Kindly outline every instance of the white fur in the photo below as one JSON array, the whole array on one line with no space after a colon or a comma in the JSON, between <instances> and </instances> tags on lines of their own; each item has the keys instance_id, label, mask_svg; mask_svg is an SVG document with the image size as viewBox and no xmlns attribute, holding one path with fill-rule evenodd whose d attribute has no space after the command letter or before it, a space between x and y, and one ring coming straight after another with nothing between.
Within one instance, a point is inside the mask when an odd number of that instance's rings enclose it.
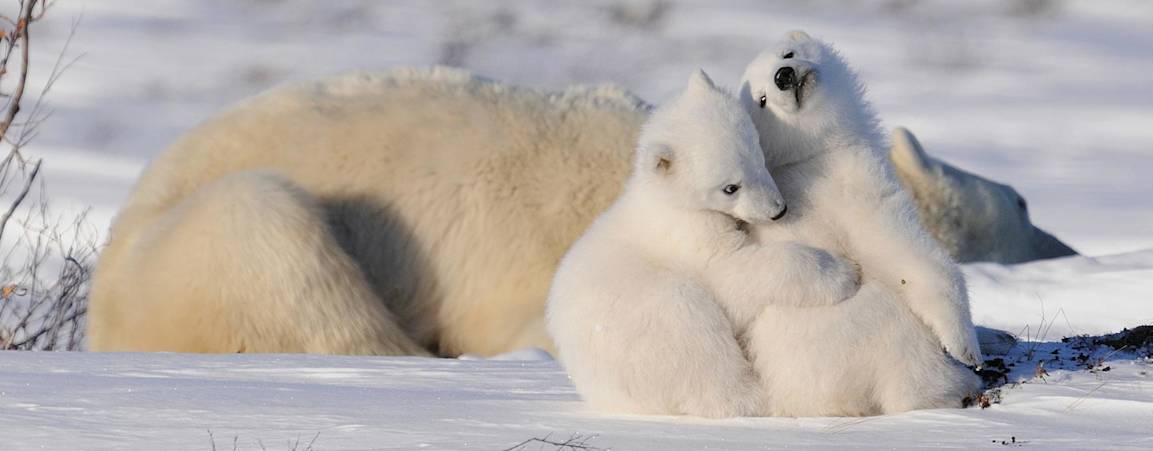
<instances>
[{"instance_id":1,"label":"white fur","mask_svg":"<svg viewBox=\"0 0 1153 451\"><path fill-rule=\"evenodd\" d=\"M963 277L957 267L917 222L911 199L900 187L886 162L879 126L854 73L833 49L801 32L793 32L777 47L762 53L746 68L740 96L758 129L770 168L790 206L797 210L778 227L757 227L755 233L772 239L784 234L859 263L864 279L860 294L836 306L814 310L769 305L751 328L749 346L765 384L770 415L865 415L923 408L960 406L963 396L978 388L977 377L940 350L968 365L980 364L980 351L971 320ZM802 87L778 88L775 78L782 67L792 67Z\"/></svg>"},{"instance_id":2,"label":"white fur","mask_svg":"<svg viewBox=\"0 0 1153 451\"><path fill-rule=\"evenodd\" d=\"M702 71L695 74L685 92L653 113L640 137L632 174L619 198L570 249L559 266L548 297L547 322L561 360L581 394L595 408L611 411L656 414L685 414L712 417L752 415L762 411L757 380L736 339L764 303L782 302L830 305L856 292L856 271L846 265L825 272L814 263L836 261L817 251L793 245L753 246L739 221L763 225L784 212L783 201L765 166L756 131L737 100L715 88ZM756 299L745 292L753 280L784 290L762 290ZM814 296L795 294L815 285ZM727 185L741 186L732 194L722 192Z\"/></svg>"},{"instance_id":3,"label":"white fur","mask_svg":"<svg viewBox=\"0 0 1153 451\"><path fill-rule=\"evenodd\" d=\"M913 134L904 128L894 129L890 157L902 185L911 192L916 202L921 222L958 262L992 261L1002 263L1016 263L1077 254L1073 249L1032 223L1024 197L1010 186L995 182L963 170L928 155Z\"/></svg>"}]
</instances>

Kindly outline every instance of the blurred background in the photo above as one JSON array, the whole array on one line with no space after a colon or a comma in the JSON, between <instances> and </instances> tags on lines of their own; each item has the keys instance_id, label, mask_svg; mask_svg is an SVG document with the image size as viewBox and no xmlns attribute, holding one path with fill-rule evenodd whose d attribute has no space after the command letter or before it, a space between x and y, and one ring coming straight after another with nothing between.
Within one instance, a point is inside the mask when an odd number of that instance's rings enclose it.
<instances>
[{"instance_id":1,"label":"blurred background","mask_svg":"<svg viewBox=\"0 0 1153 451\"><path fill-rule=\"evenodd\" d=\"M902 124L916 132L929 152L960 167L1014 186L1029 200L1034 222L1090 256L1153 247L1153 1L993 0L964 2L915 0L835 1L692 0L476 1L151 0L147 2L60 0L34 32L31 83L38 90L75 27L65 58L83 56L66 71L44 100L53 113L25 153L45 158L44 177L55 209L94 207L91 219L102 233L143 166L180 134L220 109L281 82L351 70L439 64L466 67L485 77L547 89L559 89L571 84L617 83L654 103L677 91L691 69L702 67L717 80L734 88L746 63L789 29L802 29L834 43L860 71L887 128Z\"/></svg>"}]
</instances>

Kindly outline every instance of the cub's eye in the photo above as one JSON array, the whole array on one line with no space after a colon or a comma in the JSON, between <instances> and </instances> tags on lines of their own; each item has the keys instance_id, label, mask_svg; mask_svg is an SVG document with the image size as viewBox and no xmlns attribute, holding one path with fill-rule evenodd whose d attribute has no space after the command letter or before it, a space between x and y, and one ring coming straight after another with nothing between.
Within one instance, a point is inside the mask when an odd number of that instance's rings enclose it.
<instances>
[{"instance_id":1,"label":"cub's eye","mask_svg":"<svg viewBox=\"0 0 1153 451\"><path fill-rule=\"evenodd\" d=\"M1027 204L1024 198L1020 197L1017 198L1017 203L1020 209L1023 210L1027 210Z\"/></svg>"},{"instance_id":2,"label":"cub's eye","mask_svg":"<svg viewBox=\"0 0 1153 451\"><path fill-rule=\"evenodd\" d=\"M759 100L759 105L761 109L765 108L767 103L767 96L763 95L762 95Z\"/></svg>"},{"instance_id":3,"label":"cub's eye","mask_svg":"<svg viewBox=\"0 0 1153 451\"><path fill-rule=\"evenodd\" d=\"M735 184L730 184L725 186L722 190L726 195L730 195L730 196L736 193L740 188L740 186Z\"/></svg>"},{"instance_id":4,"label":"cub's eye","mask_svg":"<svg viewBox=\"0 0 1153 451\"><path fill-rule=\"evenodd\" d=\"M782 56L782 59L790 59L794 57L794 52L790 51Z\"/></svg>"}]
</instances>

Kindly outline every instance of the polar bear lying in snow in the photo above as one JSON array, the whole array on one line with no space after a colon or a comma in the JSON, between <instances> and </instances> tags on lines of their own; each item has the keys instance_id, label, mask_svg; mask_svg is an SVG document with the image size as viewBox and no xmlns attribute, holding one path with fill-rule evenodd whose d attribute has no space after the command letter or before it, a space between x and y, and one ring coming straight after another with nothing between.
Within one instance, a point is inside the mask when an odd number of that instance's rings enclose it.
<instances>
[{"instance_id":1,"label":"polar bear lying in snow","mask_svg":"<svg viewBox=\"0 0 1153 451\"><path fill-rule=\"evenodd\" d=\"M1013 187L984 178L932 157L926 152L912 133L903 128L896 128L892 135L892 145L889 156L901 184L913 195L921 222L958 263L987 261L1003 263L1016 263L1075 255L1076 251L1047 232L1037 227L1031 222L1026 200Z\"/></svg>"},{"instance_id":2,"label":"polar bear lying in snow","mask_svg":"<svg viewBox=\"0 0 1153 451\"><path fill-rule=\"evenodd\" d=\"M737 100L715 87L703 72L696 72L683 93L654 112L643 129L633 161L633 171L620 196L574 244L559 265L547 302L547 324L560 358L583 397L597 409L630 413L681 414L714 417L758 414L763 411L757 380L736 338L766 303L805 307L836 304L857 291L856 269L824 252L790 243L751 243L745 228L781 219L787 210L765 164L755 128Z\"/></svg>"},{"instance_id":3,"label":"polar bear lying in snow","mask_svg":"<svg viewBox=\"0 0 1153 451\"><path fill-rule=\"evenodd\" d=\"M980 365L981 355L970 314L964 279L958 268L918 223L910 196L900 188L886 161L878 122L853 71L831 47L800 32L792 32L780 45L761 54L748 67L743 78L741 99L759 130L769 168L794 213L774 225L753 227L758 239L795 239L859 263L865 279L858 295L832 307L804 309L768 304L749 331L749 349L765 385L769 414L793 416L826 415L866 415L936 407L960 407L963 397L979 389L979 378L961 364Z\"/></svg>"}]
</instances>

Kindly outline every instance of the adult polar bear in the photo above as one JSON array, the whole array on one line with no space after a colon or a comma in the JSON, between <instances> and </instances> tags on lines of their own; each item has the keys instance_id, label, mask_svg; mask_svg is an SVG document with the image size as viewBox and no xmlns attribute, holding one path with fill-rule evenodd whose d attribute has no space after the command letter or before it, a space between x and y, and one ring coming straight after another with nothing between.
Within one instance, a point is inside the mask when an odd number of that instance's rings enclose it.
<instances>
[{"instance_id":1,"label":"adult polar bear","mask_svg":"<svg viewBox=\"0 0 1153 451\"><path fill-rule=\"evenodd\" d=\"M922 223L958 262L990 261L1004 263L1015 263L1073 255L1077 252L1050 234L1032 224L1025 198L1010 186L986 179L931 157L908 129L897 128L893 133L889 157L903 186L912 193L918 207L918 214Z\"/></svg>"},{"instance_id":2,"label":"adult polar bear","mask_svg":"<svg viewBox=\"0 0 1153 451\"><path fill-rule=\"evenodd\" d=\"M618 193L627 174L636 134L650 107L619 89L606 87L547 93L488 82L457 70L439 68L428 70L397 70L384 75L353 74L322 81L288 85L249 100L191 131L149 165L115 221L95 274L89 317L89 347L94 350L153 350L197 352L291 352L350 354L491 354L531 346L553 350L544 327L544 300L554 269L567 248Z\"/></svg>"}]
</instances>

